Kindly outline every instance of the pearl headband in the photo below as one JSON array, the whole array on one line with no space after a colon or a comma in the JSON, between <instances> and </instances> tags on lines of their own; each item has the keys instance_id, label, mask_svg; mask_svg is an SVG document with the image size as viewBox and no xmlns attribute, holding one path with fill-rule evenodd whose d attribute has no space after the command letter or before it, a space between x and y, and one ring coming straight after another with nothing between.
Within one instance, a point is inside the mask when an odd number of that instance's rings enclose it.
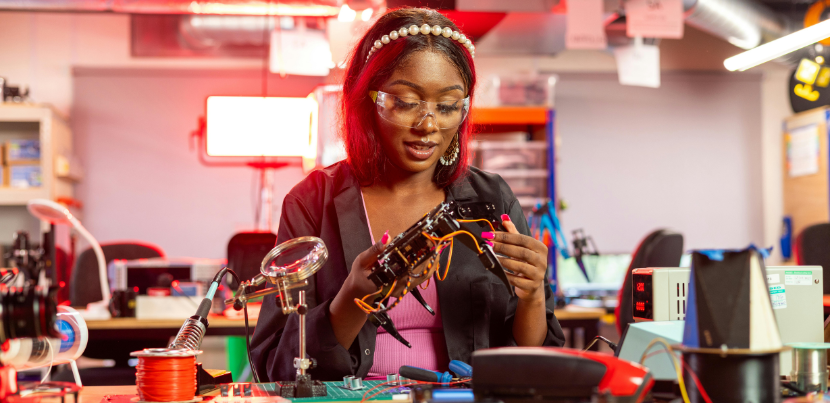
<instances>
[{"instance_id":1,"label":"pearl headband","mask_svg":"<svg viewBox=\"0 0 830 403\"><path fill-rule=\"evenodd\" d=\"M470 53L473 58L475 54L475 47L469 38L457 31L453 31L450 27L441 27L437 25L432 26L425 24L420 27L413 25L409 27L404 27L385 35L380 39L375 41L366 59L368 61L372 55L385 45L399 38L418 34L427 35L431 34L436 36L441 35L456 41L463 45Z\"/></svg>"}]
</instances>

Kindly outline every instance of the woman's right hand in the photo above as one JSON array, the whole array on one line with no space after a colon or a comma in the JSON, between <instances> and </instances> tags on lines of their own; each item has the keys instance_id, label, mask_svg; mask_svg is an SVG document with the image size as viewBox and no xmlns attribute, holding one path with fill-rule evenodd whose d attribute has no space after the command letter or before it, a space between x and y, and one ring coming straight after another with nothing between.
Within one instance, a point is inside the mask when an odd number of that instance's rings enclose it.
<instances>
[{"instance_id":1,"label":"woman's right hand","mask_svg":"<svg viewBox=\"0 0 830 403\"><path fill-rule=\"evenodd\" d=\"M390 237L387 231L383 236L381 240L373 245L368 249L359 254L354 261L351 269L343 288L341 288L341 292L346 292L354 298L362 298L367 295L377 292L378 288L368 277L371 273L374 266L377 262L378 258L382 253L387 243L389 243Z\"/></svg>"},{"instance_id":2,"label":"woman's right hand","mask_svg":"<svg viewBox=\"0 0 830 403\"><path fill-rule=\"evenodd\" d=\"M389 237L386 233L382 240L357 256L346 280L330 305L330 319L332 327L339 344L347 349L351 346L366 321L368 316L354 301L377 291L377 287L368 278L373 266L389 241Z\"/></svg>"}]
</instances>

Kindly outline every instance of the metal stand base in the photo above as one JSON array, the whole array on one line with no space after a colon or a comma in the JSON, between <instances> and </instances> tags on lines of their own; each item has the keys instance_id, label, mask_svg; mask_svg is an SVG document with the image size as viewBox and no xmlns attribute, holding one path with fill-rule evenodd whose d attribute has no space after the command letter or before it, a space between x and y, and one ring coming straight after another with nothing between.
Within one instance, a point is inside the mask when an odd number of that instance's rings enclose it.
<instances>
[{"instance_id":1,"label":"metal stand base","mask_svg":"<svg viewBox=\"0 0 830 403\"><path fill-rule=\"evenodd\" d=\"M286 398L302 398L327 396L327 386L320 381L311 379L310 375L297 375L297 382L280 382L281 387L280 396Z\"/></svg>"}]
</instances>

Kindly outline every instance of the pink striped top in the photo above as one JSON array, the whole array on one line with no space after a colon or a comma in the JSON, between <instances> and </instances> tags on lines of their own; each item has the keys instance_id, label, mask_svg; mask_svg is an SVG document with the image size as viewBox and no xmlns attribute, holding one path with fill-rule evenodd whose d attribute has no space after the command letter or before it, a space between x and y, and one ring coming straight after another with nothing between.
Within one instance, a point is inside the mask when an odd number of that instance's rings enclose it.
<instances>
[{"instance_id":1,"label":"pink striped top","mask_svg":"<svg viewBox=\"0 0 830 403\"><path fill-rule=\"evenodd\" d=\"M427 303L434 309L436 315L432 316L413 296L406 296L397 307L388 313L402 337L412 344L412 349L406 347L389 334L382 328L378 328L373 365L369 372L369 376L384 376L388 374L398 373L400 366L405 365L413 366L436 371L444 371L448 369L449 360L436 287L432 278L427 289L420 292ZM372 244L375 243L367 213L366 217ZM364 212L367 211L363 202Z\"/></svg>"}]
</instances>

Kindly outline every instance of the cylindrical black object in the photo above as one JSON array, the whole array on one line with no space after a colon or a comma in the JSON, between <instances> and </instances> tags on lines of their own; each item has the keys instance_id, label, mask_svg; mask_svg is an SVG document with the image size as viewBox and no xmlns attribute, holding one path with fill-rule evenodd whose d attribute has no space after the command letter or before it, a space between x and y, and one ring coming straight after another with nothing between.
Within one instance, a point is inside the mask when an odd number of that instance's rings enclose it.
<instances>
[{"instance_id":1,"label":"cylindrical black object","mask_svg":"<svg viewBox=\"0 0 830 403\"><path fill-rule=\"evenodd\" d=\"M712 402L725 403L756 403L779 402L781 397L779 375L779 353L755 354L728 354L704 352L683 351L683 359L696 375ZM704 399L688 371L684 371L684 380L689 398L691 403L703 403Z\"/></svg>"},{"instance_id":2,"label":"cylindrical black object","mask_svg":"<svg viewBox=\"0 0 830 403\"><path fill-rule=\"evenodd\" d=\"M35 338L43 336L57 338L61 336L55 324L57 319L57 303L55 297L56 288L27 286L20 288L0 286L0 343L4 342L9 339L24 338Z\"/></svg>"}]
</instances>

